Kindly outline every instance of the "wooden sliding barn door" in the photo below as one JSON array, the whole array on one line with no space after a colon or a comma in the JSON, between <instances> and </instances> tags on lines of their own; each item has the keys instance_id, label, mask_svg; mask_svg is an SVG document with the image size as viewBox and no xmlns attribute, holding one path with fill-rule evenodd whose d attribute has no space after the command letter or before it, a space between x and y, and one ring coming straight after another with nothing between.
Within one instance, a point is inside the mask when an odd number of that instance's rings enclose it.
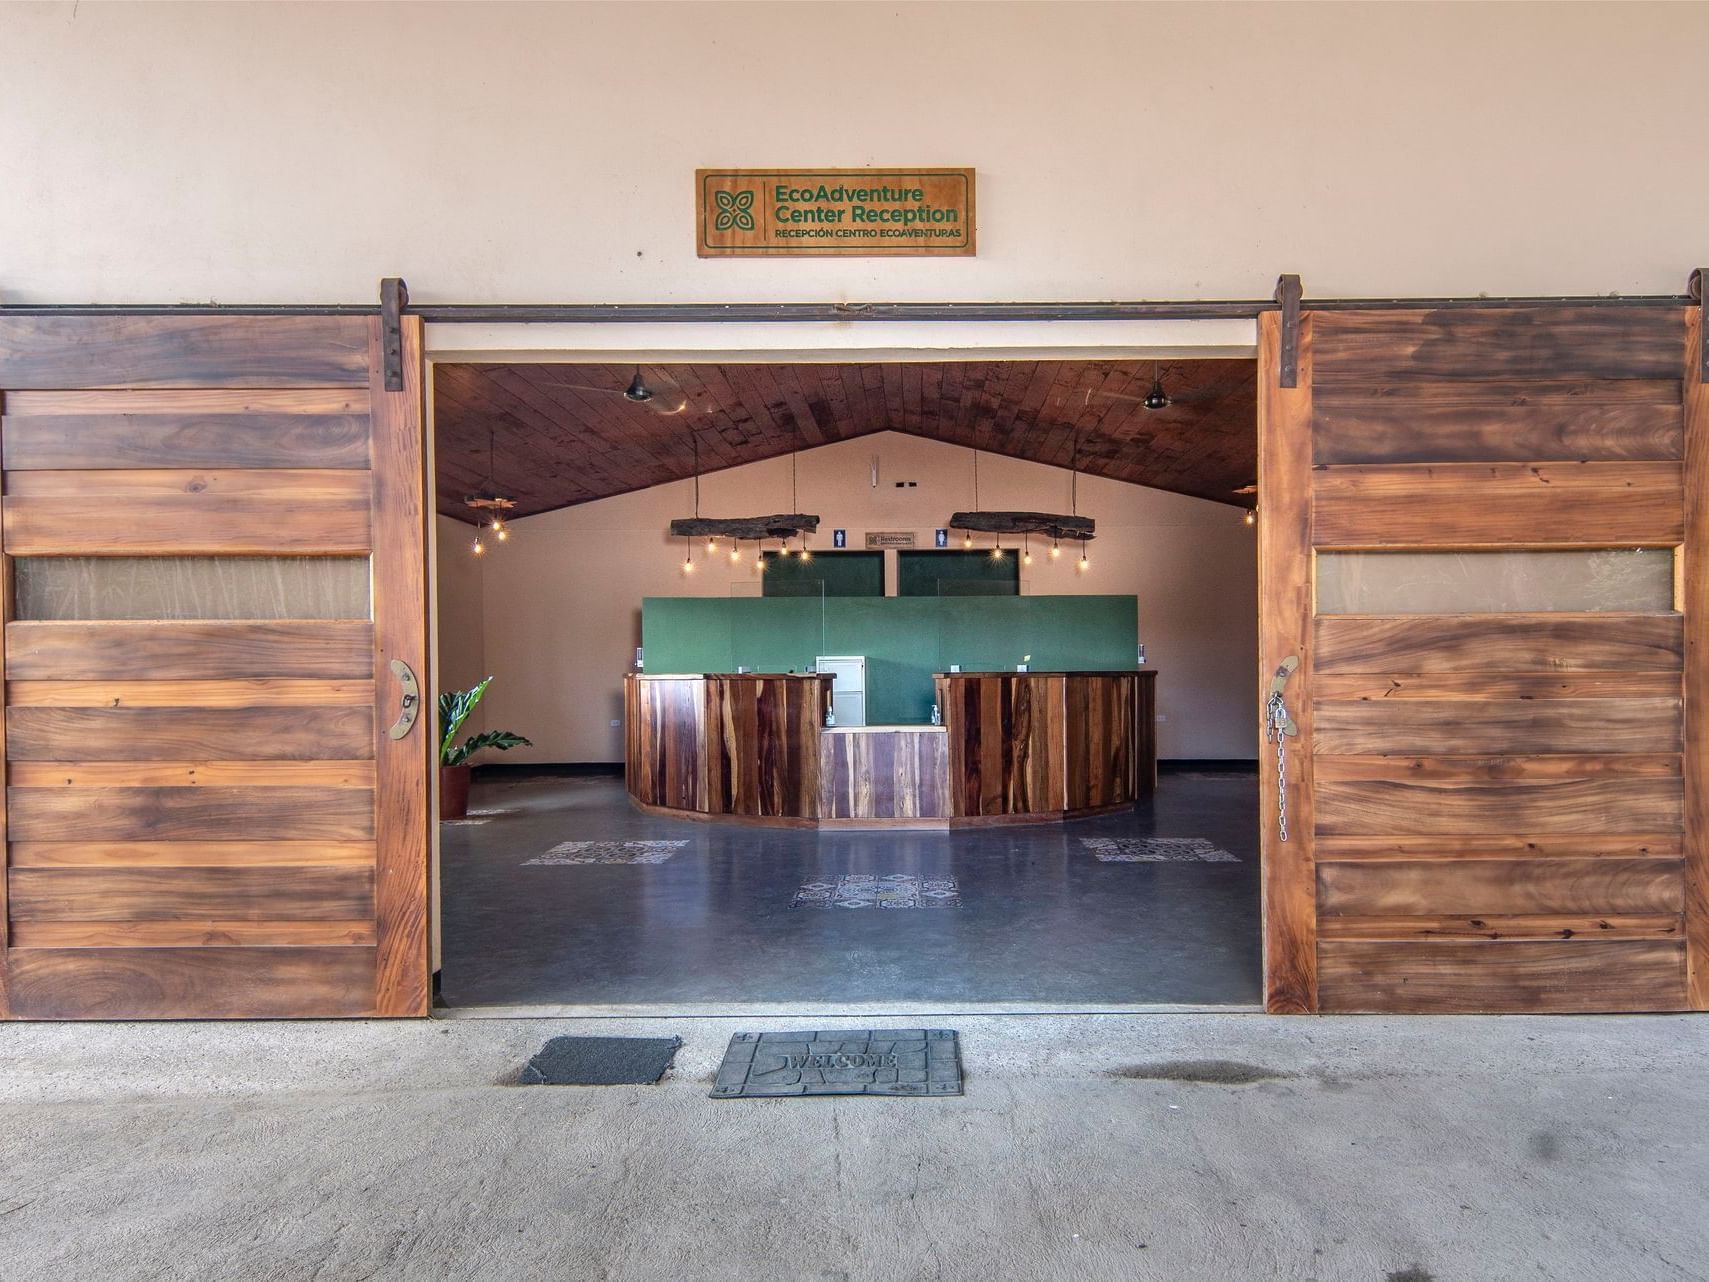
<instances>
[{"instance_id":1,"label":"wooden sliding barn door","mask_svg":"<svg viewBox=\"0 0 1709 1282\"><path fill-rule=\"evenodd\" d=\"M407 682L428 682L420 323L403 319L403 390L385 389L379 320L358 316L0 317L0 447L3 451L5 875L0 991L8 1016L42 1019L411 1015L427 1011L427 797L433 713L392 738Z\"/></svg>"},{"instance_id":2,"label":"wooden sliding barn door","mask_svg":"<svg viewBox=\"0 0 1709 1282\"><path fill-rule=\"evenodd\" d=\"M1558 1012L1675 1010L1709 1005L1709 896L1704 844L1709 548L1704 547L1709 413L1698 378L1695 307L1538 307L1306 313L1301 322L1297 387L1279 387L1280 317L1263 317L1260 352L1261 673L1265 693L1289 658L1300 666L1279 683L1286 715L1288 841L1281 840L1274 748L1266 744L1263 839L1267 1006L1274 1011Z\"/></svg>"}]
</instances>

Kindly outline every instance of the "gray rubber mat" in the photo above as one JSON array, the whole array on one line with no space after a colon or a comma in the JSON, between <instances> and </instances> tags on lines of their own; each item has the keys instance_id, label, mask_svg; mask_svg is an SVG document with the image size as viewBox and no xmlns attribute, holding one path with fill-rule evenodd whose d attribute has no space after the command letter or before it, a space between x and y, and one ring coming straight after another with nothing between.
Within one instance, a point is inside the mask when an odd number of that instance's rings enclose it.
<instances>
[{"instance_id":1,"label":"gray rubber mat","mask_svg":"<svg viewBox=\"0 0 1709 1282\"><path fill-rule=\"evenodd\" d=\"M838 1095L924 1096L960 1095L963 1091L958 1035L951 1029L874 1029L857 1030L738 1033L732 1038L710 1094L714 1098L788 1097Z\"/></svg>"},{"instance_id":2,"label":"gray rubber mat","mask_svg":"<svg viewBox=\"0 0 1709 1282\"><path fill-rule=\"evenodd\" d=\"M524 1085L612 1085L657 1083L670 1066L682 1039L678 1038L559 1037L551 1038L523 1069L518 1082Z\"/></svg>"}]
</instances>

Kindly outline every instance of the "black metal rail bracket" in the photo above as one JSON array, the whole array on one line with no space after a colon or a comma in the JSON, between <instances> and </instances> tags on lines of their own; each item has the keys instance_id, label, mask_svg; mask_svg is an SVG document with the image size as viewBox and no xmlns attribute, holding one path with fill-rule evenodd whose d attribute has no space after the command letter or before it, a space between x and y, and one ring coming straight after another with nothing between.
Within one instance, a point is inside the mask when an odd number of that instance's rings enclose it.
<instances>
[{"instance_id":1,"label":"black metal rail bracket","mask_svg":"<svg viewBox=\"0 0 1709 1282\"><path fill-rule=\"evenodd\" d=\"M408 293L406 283L400 278L383 278L380 283L380 297L384 386L388 392L404 391L403 346L401 327L401 318L408 305Z\"/></svg>"},{"instance_id":2,"label":"black metal rail bracket","mask_svg":"<svg viewBox=\"0 0 1709 1282\"><path fill-rule=\"evenodd\" d=\"M1298 384L1300 314L1303 289L1300 276L1296 274L1283 274L1278 278L1274 297L1281 309L1281 317L1278 385L1283 388L1295 388Z\"/></svg>"},{"instance_id":3,"label":"black metal rail bracket","mask_svg":"<svg viewBox=\"0 0 1709 1282\"><path fill-rule=\"evenodd\" d=\"M1690 273L1687 286L1687 297L1699 307L1699 330L1698 341L1699 377L1702 382L1709 383L1709 326L1704 326L1702 317L1705 283L1709 278L1709 268L1698 267Z\"/></svg>"}]
</instances>

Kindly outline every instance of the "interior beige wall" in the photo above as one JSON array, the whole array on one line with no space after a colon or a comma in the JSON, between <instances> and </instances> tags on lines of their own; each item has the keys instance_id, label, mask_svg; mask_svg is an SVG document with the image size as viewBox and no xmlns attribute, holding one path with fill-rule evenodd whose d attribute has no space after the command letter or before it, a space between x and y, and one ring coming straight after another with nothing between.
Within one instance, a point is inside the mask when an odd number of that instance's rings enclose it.
<instances>
[{"instance_id":1,"label":"interior beige wall","mask_svg":"<svg viewBox=\"0 0 1709 1282\"><path fill-rule=\"evenodd\" d=\"M1709 5L1676 3L1495 4L745 3L147 4L68 1L0 4L0 296L9 301L373 301L380 275L404 274L418 299L456 301L1167 298L1267 296L1279 271L1298 271L1314 296L1678 292L1690 267L1709 260L1709 167L1699 164L1701 95L1692 54L1709 46ZM978 258L696 260L691 179L696 166L973 165L980 171Z\"/></svg>"},{"instance_id":2,"label":"interior beige wall","mask_svg":"<svg viewBox=\"0 0 1709 1282\"><path fill-rule=\"evenodd\" d=\"M696 548L696 572L682 573L683 543L665 536L669 520L693 513L692 485L684 481L520 520L510 541L481 558L480 576L485 662L496 679L487 699L487 726L524 733L536 746L507 754L506 761L616 761L622 758L621 685L640 640L640 599L649 595L759 595L760 583L751 551L737 568ZM1160 754L1166 758L1250 758L1256 755L1256 543L1238 508L1097 478L1079 479L1079 511L1098 520L1090 574L1079 574L1068 554L1053 564L1040 555L1022 581L1026 593L1118 593L1138 596L1140 636L1158 679ZM923 547L952 511L973 508L972 455L967 449L892 432L802 452L797 459L796 486L800 509L823 517L817 546L829 547L831 528L846 527L851 547L861 547L868 529L915 531ZM982 453L979 466L979 505L987 508L1067 510L1070 474L1063 470ZM701 482L701 512L709 516L791 510L790 460L782 458L707 475ZM464 575L447 572L466 552L468 529L441 519L441 638L476 606ZM897 490L892 482L910 479L919 487ZM870 484L876 458L880 485Z\"/></svg>"},{"instance_id":3,"label":"interior beige wall","mask_svg":"<svg viewBox=\"0 0 1709 1282\"><path fill-rule=\"evenodd\" d=\"M469 555L470 527L442 515L436 517L438 610L436 616L438 690L468 689L489 674L485 664L485 611L483 597L484 559ZM471 730L479 729L481 718L479 709L468 724Z\"/></svg>"}]
</instances>

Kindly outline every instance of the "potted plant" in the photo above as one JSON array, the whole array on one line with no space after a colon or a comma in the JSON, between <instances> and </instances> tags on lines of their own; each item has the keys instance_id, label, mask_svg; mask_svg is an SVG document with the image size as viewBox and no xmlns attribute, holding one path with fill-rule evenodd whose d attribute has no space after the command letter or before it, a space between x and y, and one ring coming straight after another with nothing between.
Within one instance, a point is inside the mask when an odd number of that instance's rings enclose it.
<instances>
[{"instance_id":1,"label":"potted plant","mask_svg":"<svg viewBox=\"0 0 1709 1282\"><path fill-rule=\"evenodd\" d=\"M469 760L477 752L486 748L505 750L518 746L531 746L531 740L507 731L490 731L470 736L460 744L455 742L456 736L494 678L489 676L470 690L441 692L438 703L440 735L440 771L439 816L442 820L466 817L472 770Z\"/></svg>"}]
</instances>

